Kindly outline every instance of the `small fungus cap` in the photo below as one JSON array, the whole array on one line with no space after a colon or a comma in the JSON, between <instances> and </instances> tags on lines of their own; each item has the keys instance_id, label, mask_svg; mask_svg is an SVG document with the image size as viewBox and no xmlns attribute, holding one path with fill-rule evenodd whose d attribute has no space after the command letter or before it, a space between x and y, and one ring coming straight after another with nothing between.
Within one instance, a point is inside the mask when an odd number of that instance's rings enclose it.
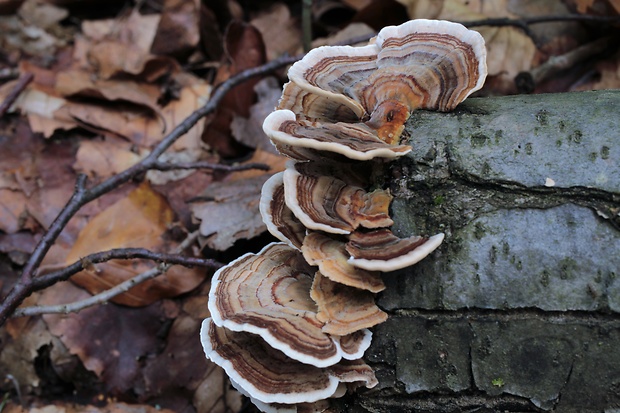
<instances>
[{"instance_id":1,"label":"small fungus cap","mask_svg":"<svg viewBox=\"0 0 620 413\"><path fill-rule=\"evenodd\" d=\"M351 234L345 248L352 257L348 260L353 266L367 270L389 272L410 266L420 261L436 249L442 242L445 234L441 233L430 237L413 236L408 238L398 238L388 229L381 229L368 232L357 231Z\"/></svg>"},{"instance_id":2,"label":"small fungus cap","mask_svg":"<svg viewBox=\"0 0 620 413\"><path fill-rule=\"evenodd\" d=\"M367 228L378 228L390 226L394 223L389 215L389 205L392 198L389 192L381 190L367 192L360 186L349 184L346 171L342 170L338 171L331 170L324 164L289 162L283 176L285 202L293 213L307 228L337 234L347 234L361 226Z\"/></svg>"}]
</instances>

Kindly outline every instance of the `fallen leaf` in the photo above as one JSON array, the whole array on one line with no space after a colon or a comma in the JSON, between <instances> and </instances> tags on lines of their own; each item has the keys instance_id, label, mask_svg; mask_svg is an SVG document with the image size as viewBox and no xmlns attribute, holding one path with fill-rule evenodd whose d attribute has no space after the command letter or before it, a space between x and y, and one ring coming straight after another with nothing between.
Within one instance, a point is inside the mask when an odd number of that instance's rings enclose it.
<instances>
[{"instance_id":1,"label":"fallen leaf","mask_svg":"<svg viewBox=\"0 0 620 413\"><path fill-rule=\"evenodd\" d=\"M156 304L141 308L130 308L110 304L83 309L80 313L60 314L47 314L42 317L53 336L58 337L71 353L77 355L87 369L95 373L103 382L106 392L113 396L122 394L140 385L142 362L143 358L157 353L162 344L162 340L158 333L166 321L161 308ZM70 283L62 282L44 290L39 297L37 305L49 305L58 304L60 299L64 302L73 302L88 298L89 294Z\"/></svg>"},{"instance_id":2,"label":"fallen leaf","mask_svg":"<svg viewBox=\"0 0 620 413\"><path fill-rule=\"evenodd\" d=\"M206 170L201 170L197 171L191 171L191 174L186 177L176 181L169 181L162 185L154 185L153 189L164 196L168 201L182 225L189 229L193 226L190 207L188 201L207 187L213 181L213 174ZM214 158L212 161L217 162Z\"/></svg>"},{"instance_id":3,"label":"fallen leaf","mask_svg":"<svg viewBox=\"0 0 620 413\"><path fill-rule=\"evenodd\" d=\"M277 154L277 151L262 128L264 120L273 110L277 105L282 93L282 88L279 82L273 77L268 77L257 83L254 88L257 95L258 101L250 107L250 116L247 118L235 114L230 125L231 131L236 140L251 148L256 148Z\"/></svg>"},{"instance_id":4,"label":"fallen leaf","mask_svg":"<svg viewBox=\"0 0 620 413\"><path fill-rule=\"evenodd\" d=\"M212 118L211 122L206 126L203 138L204 142L217 153L226 158L234 158L244 154L244 148L237 144L231 137L230 124L235 114L247 118L250 114L250 107L255 101L254 85L259 81L261 77L254 77L234 88L225 95ZM260 33L254 26L240 22L232 22L226 30L225 47L229 62L221 67L217 74L216 83L221 83L230 77L244 70L261 65L266 61L265 46Z\"/></svg>"},{"instance_id":5,"label":"fallen leaf","mask_svg":"<svg viewBox=\"0 0 620 413\"><path fill-rule=\"evenodd\" d=\"M158 56L147 54L143 54L141 49L137 46L124 44L119 42L111 41L101 41L90 48L88 56L94 65L99 68L98 75L104 79L109 79L115 76L127 75L133 75L150 82L154 81L165 75L168 75L180 69L177 62L173 59L165 56Z\"/></svg>"},{"instance_id":6,"label":"fallen leaf","mask_svg":"<svg viewBox=\"0 0 620 413\"><path fill-rule=\"evenodd\" d=\"M31 389L39 387L41 380L35 369L34 360L38 355L38 351L41 347L49 345L55 342L55 338L48 330L46 324L40 319L22 319L19 323L12 320L7 323L6 327L0 330L0 340L2 343L2 351L0 351L0 376L4 378L8 374L12 374L16 379L20 385Z\"/></svg>"},{"instance_id":7,"label":"fallen leaf","mask_svg":"<svg viewBox=\"0 0 620 413\"><path fill-rule=\"evenodd\" d=\"M2 16L0 19L0 49L6 55L15 52L51 59L58 49L66 45L65 41L50 34L44 29L31 24L13 16Z\"/></svg>"},{"instance_id":8,"label":"fallen leaf","mask_svg":"<svg viewBox=\"0 0 620 413\"><path fill-rule=\"evenodd\" d=\"M41 0L26 0L22 5L17 15L24 20L34 25L43 29L47 29L59 24L63 20L68 17L69 13L66 9L56 6Z\"/></svg>"},{"instance_id":9,"label":"fallen leaf","mask_svg":"<svg viewBox=\"0 0 620 413\"><path fill-rule=\"evenodd\" d=\"M166 201L146 184L142 185L128 195L92 219L81 231L67 258L67 264L74 262L91 253L116 248L141 247L156 251L171 251L176 244L164 239L167 230L172 223L173 213ZM128 291L113 298L113 302L131 306L144 306L166 297L173 297L191 290L197 286L205 277L205 269L191 269L173 265L165 274L135 286ZM97 294L141 273L153 268L156 264L150 261L138 260L113 260L94 265L95 269L84 270L70 278L74 283L84 288L93 294Z\"/></svg>"},{"instance_id":10,"label":"fallen leaf","mask_svg":"<svg viewBox=\"0 0 620 413\"><path fill-rule=\"evenodd\" d=\"M0 189L0 231L10 234L15 233L22 229L22 222L26 216L27 212L26 205L26 198L23 192L9 189Z\"/></svg>"},{"instance_id":11,"label":"fallen leaf","mask_svg":"<svg viewBox=\"0 0 620 413\"><path fill-rule=\"evenodd\" d=\"M301 48L301 39L302 39L299 21L291 16L289 9L284 3L275 3L271 7L254 18L250 21L251 25L255 27L261 32L263 40L265 44L267 55L267 60L272 60L277 58L286 53L293 54Z\"/></svg>"},{"instance_id":12,"label":"fallen leaf","mask_svg":"<svg viewBox=\"0 0 620 413\"><path fill-rule=\"evenodd\" d=\"M101 99L107 101L123 101L146 107L158 115L160 108L157 102L160 97L161 93L158 86L145 83L139 83L134 81L128 80L117 81L113 80L98 80L94 78L87 72L80 70L66 70L58 73L56 80L56 91L61 95L65 97L75 97Z\"/></svg>"},{"instance_id":13,"label":"fallen leaf","mask_svg":"<svg viewBox=\"0 0 620 413\"><path fill-rule=\"evenodd\" d=\"M127 17L122 18L94 20L89 20L83 21L81 26L82 32L88 39L94 42L100 42L106 40L113 39L122 44L132 45L143 55L149 53L156 35L157 29L161 18L160 14L141 15L136 9L133 9Z\"/></svg>"},{"instance_id":14,"label":"fallen leaf","mask_svg":"<svg viewBox=\"0 0 620 413\"><path fill-rule=\"evenodd\" d=\"M285 169L285 165L290 159L278 153L274 153L258 149L257 149L248 160L242 164L251 163L262 163L269 166L269 171L259 170L249 170L237 172L231 175L228 181L237 181L265 175L265 174L270 175Z\"/></svg>"},{"instance_id":15,"label":"fallen leaf","mask_svg":"<svg viewBox=\"0 0 620 413\"><path fill-rule=\"evenodd\" d=\"M194 217L201 221L200 228L200 234L206 238L206 243L210 248L220 251L224 251L233 245L238 239L250 239L264 232L266 228L261 218L258 208L260 193L263 183L269 178L269 174L263 174L257 177L230 182L220 182L212 184L200 195L200 199L209 199L205 202L194 202L191 206Z\"/></svg>"},{"instance_id":16,"label":"fallen leaf","mask_svg":"<svg viewBox=\"0 0 620 413\"><path fill-rule=\"evenodd\" d=\"M80 146L76 155L76 160L72 167L77 171L86 174L91 178L99 181L110 177L121 172L139 162L144 154L140 154L135 151L132 144L120 138L110 136L103 139L84 140L80 142Z\"/></svg>"},{"instance_id":17,"label":"fallen leaf","mask_svg":"<svg viewBox=\"0 0 620 413\"><path fill-rule=\"evenodd\" d=\"M193 51L197 45L200 39L199 30L199 16L198 9L201 3L194 0L164 0L163 10L156 34L151 49L151 53L179 56L187 55Z\"/></svg>"}]
</instances>

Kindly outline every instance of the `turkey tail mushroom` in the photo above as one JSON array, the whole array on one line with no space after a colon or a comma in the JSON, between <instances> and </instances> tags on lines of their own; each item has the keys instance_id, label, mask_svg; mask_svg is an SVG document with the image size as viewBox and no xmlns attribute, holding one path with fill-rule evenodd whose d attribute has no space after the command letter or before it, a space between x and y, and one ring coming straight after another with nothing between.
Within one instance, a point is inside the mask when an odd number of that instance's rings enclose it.
<instances>
[{"instance_id":1,"label":"turkey tail mushroom","mask_svg":"<svg viewBox=\"0 0 620 413\"><path fill-rule=\"evenodd\" d=\"M340 46L315 48L290 68L277 109L264 120L263 129L279 152L292 159L282 173L275 174L266 182L261 193L260 212L269 232L282 242L269 244L257 254L246 254L217 271L213 277L208 304L211 316L202 323L201 338L206 357L224 368L234 386L251 399L262 412L296 413L324 411L330 399L362 386L373 388L378 382L371 367L361 360L372 340L370 328L386 320L388 315L375 304L373 295L385 289L381 274L413 265L432 253L443 242L444 234L398 238L389 228L394 223L390 215L391 192L381 189L372 174L375 165L407 155L413 148L401 142L405 123L414 109L449 111L482 86L487 75L485 45L481 36L457 23L427 20L416 20L382 29L374 41L363 47Z\"/></svg>"}]
</instances>

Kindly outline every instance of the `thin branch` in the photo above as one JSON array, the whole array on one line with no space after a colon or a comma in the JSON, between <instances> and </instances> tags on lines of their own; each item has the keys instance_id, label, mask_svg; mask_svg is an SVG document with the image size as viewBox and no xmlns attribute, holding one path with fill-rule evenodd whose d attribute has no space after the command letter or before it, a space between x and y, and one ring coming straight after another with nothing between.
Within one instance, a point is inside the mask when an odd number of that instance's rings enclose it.
<instances>
[{"instance_id":1,"label":"thin branch","mask_svg":"<svg viewBox=\"0 0 620 413\"><path fill-rule=\"evenodd\" d=\"M32 286L33 292L41 290L61 281L65 281L75 274L83 270L87 269L94 264L103 263L115 259L127 260L134 259L146 259L157 262L170 264L181 265L188 267L200 267L221 268L224 264L213 260L193 257L189 257L177 254L173 254L159 253L142 248L119 248L90 254L62 269L37 277L32 280Z\"/></svg>"},{"instance_id":2,"label":"thin branch","mask_svg":"<svg viewBox=\"0 0 620 413\"><path fill-rule=\"evenodd\" d=\"M17 82L5 99L0 105L0 117L4 116L19 96L32 81L34 79L34 75L31 73L25 73Z\"/></svg>"},{"instance_id":3,"label":"thin branch","mask_svg":"<svg viewBox=\"0 0 620 413\"><path fill-rule=\"evenodd\" d=\"M312 35L312 0L302 0L302 40L303 50L307 53L311 49Z\"/></svg>"},{"instance_id":4,"label":"thin branch","mask_svg":"<svg viewBox=\"0 0 620 413\"><path fill-rule=\"evenodd\" d=\"M161 263L158 267L146 271L101 293L80 301L71 303L47 306L35 306L16 309L11 317L29 316L52 313L63 313L76 312L88 307L103 303L139 284L155 277L165 272L173 265L182 265L188 267L207 267L217 269L225 265L212 259L205 259L183 256L179 254L193 244L199 235L199 231L195 231L187 236L174 250L173 254L158 253L142 248L129 248L115 249L91 254L61 270L38 277L33 280L34 292L43 289L60 281L67 280L70 276L95 264L105 262L114 259L130 259L137 258L148 259Z\"/></svg>"},{"instance_id":5,"label":"thin branch","mask_svg":"<svg viewBox=\"0 0 620 413\"><path fill-rule=\"evenodd\" d=\"M159 156L165 152L173 143L186 133L202 118L215 110L226 93L239 84L253 77L265 74L299 60L302 56L284 56L258 67L246 70L230 78L214 90L208 102L190 115L157 144L149 155L138 163L101 183L89 189L85 189L86 179L85 175L79 175L76 184L76 190L71 198L56 218L48 230L43 235L23 269L19 279L0 305L0 326L4 324L9 316L33 291L32 281L43 259L63 229L69 221L81 207L151 169L158 161Z\"/></svg>"},{"instance_id":6,"label":"thin branch","mask_svg":"<svg viewBox=\"0 0 620 413\"><path fill-rule=\"evenodd\" d=\"M460 23L467 27L490 26L512 26L526 29L528 25L553 22L578 21L600 23L612 23L620 21L620 16L601 16L572 14L568 14L566 15L553 15L530 17L525 17L516 19L506 18L493 18L471 21L467 21Z\"/></svg>"},{"instance_id":7,"label":"thin branch","mask_svg":"<svg viewBox=\"0 0 620 413\"><path fill-rule=\"evenodd\" d=\"M181 163L172 163L160 162L154 163L151 169L161 171L178 170L182 169L186 170L195 169L208 169L220 171L233 172L252 170L260 170L267 171L270 169L269 165L261 163L251 163L234 165L216 164L205 162Z\"/></svg>"},{"instance_id":8,"label":"thin branch","mask_svg":"<svg viewBox=\"0 0 620 413\"><path fill-rule=\"evenodd\" d=\"M544 63L537 67L527 72L521 72L515 77L515 81L517 88L520 93L532 93L540 82L550 78L559 72L565 70L574 66L578 63L586 60L593 56L604 52L613 42L613 37L605 37L578 47L565 54L551 57Z\"/></svg>"},{"instance_id":9,"label":"thin branch","mask_svg":"<svg viewBox=\"0 0 620 413\"><path fill-rule=\"evenodd\" d=\"M154 278L167 270L172 265L168 264L160 264L160 265L144 272L117 285L99 294L97 294L86 299L67 304L63 304L46 306L36 306L16 309L10 317L18 317L38 315L77 312L92 306L105 303L114 297L127 291L137 285L150 279Z\"/></svg>"},{"instance_id":10,"label":"thin branch","mask_svg":"<svg viewBox=\"0 0 620 413\"><path fill-rule=\"evenodd\" d=\"M527 17L515 19L507 18L493 18L471 21L459 22L469 28L473 27L488 26L493 26L497 27L510 26L520 28L529 38L536 39L529 26L535 24L557 22L576 21L611 24L620 22L620 16L597 16L589 15L569 14L567 15L554 15L531 17Z\"/></svg>"}]
</instances>

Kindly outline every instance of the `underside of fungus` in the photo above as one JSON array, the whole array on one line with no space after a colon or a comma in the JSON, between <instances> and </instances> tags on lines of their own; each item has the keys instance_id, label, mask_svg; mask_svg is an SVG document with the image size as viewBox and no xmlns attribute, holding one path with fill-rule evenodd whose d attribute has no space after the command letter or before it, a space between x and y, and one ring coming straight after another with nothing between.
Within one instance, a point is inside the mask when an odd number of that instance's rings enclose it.
<instances>
[{"instance_id":1,"label":"underside of fungus","mask_svg":"<svg viewBox=\"0 0 620 413\"><path fill-rule=\"evenodd\" d=\"M225 370L234 386L264 412L295 413L324 411L329 400L361 386L372 388L378 383L371 368L360 359L370 345L372 334L368 329L386 320L388 316L374 303L374 295L386 288L381 274L414 265L439 247L445 235L398 237L389 229L393 223L389 209L392 197L377 178L375 165L407 155L412 147L401 142L406 121L415 109L450 111L472 93L481 88L486 76L486 50L481 35L458 24L445 21L416 20L382 29L371 44L361 47L340 46L315 48L289 69L289 82L285 85L277 109L266 118L262 127L278 151L291 159L284 172L273 175L263 186L259 210L269 232L282 242L269 244L258 253L244 255L217 271L213 277L208 305L212 317L202 322L201 339L206 356Z\"/></svg>"}]
</instances>

